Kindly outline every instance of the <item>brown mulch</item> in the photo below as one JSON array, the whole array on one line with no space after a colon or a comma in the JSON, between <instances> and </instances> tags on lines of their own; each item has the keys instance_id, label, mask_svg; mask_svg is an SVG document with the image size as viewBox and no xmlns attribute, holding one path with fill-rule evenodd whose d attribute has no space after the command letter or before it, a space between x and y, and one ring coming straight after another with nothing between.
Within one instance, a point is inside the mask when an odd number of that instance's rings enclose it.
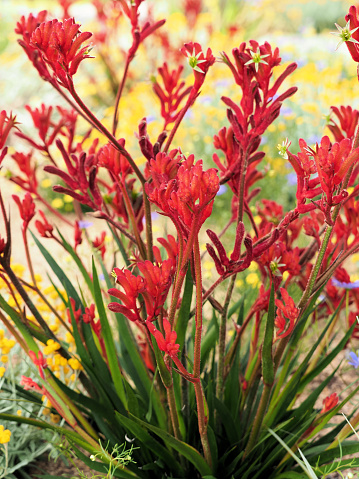
<instances>
[{"instance_id":1,"label":"brown mulch","mask_svg":"<svg viewBox=\"0 0 359 479\"><path fill-rule=\"evenodd\" d=\"M56 476L66 478L77 479L81 477L81 479L86 477L90 479L94 476L97 478L106 477L90 468L78 459L72 459L73 464L68 461L67 459L60 457L55 461L53 459L49 459L48 455L44 455L44 457L30 465L27 473L34 479L46 474L52 476ZM84 475L80 475L79 471Z\"/></svg>"}]
</instances>

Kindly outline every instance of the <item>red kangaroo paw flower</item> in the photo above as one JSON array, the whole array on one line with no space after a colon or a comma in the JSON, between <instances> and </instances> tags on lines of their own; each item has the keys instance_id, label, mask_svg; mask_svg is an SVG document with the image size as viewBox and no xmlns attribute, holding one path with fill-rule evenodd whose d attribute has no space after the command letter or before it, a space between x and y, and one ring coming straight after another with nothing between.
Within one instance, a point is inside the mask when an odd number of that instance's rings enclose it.
<instances>
[{"instance_id":1,"label":"red kangaroo paw flower","mask_svg":"<svg viewBox=\"0 0 359 479\"><path fill-rule=\"evenodd\" d=\"M40 375L43 380L44 378L44 374L43 369L47 368L48 367L46 358L44 358L43 353L39 350L37 357L35 352L31 350L28 353L31 359L36 366L38 366L39 372Z\"/></svg>"},{"instance_id":2,"label":"red kangaroo paw flower","mask_svg":"<svg viewBox=\"0 0 359 479\"><path fill-rule=\"evenodd\" d=\"M41 23L32 33L29 45L39 50L43 60L53 71L55 80L68 89L72 81L72 76L76 73L80 63L86 58L92 58L89 54L90 48L88 46L81 47L93 34L89 32L80 32L80 25L74 23L74 18L70 18L61 23L56 19L46 22Z\"/></svg>"},{"instance_id":3,"label":"red kangaroo paw flower","mask_svg":"<svg viewBox=\"0 0 359 479\"><path fill-rule=\"evenodd\" d=\"M98 155L98 165L106 168L117 177L121 175L124 179L128 174L132 173L132 169L127 160L112 144L108 143L108 144L101 148ZM120 138L119 143L123 148L125 145L125 140Z\"/></svg>"},{"instance_id":4,"label":"red kangaroo paw flower","mask_svg":"<svg viewBox=\"0 0 359 479\"><path fill-rule=\"evenodd\" d=\"M200 44L198 43L189 42L184 44L184 47L181 48L181 52L187 57L189 64L193 70L195 81L192 89L188 98L188 102L192 103L198 95L199 91L203 84L205 80L206 75L209 69L214 63L215 59L210 48L207 49L206 56L204 53Z\"/></svg>"},{"instance_id":5,"label":"red kangaroo paw flower","mask_svg":"<svg viewBox=\"0 0 359 479\"><path fill-rule=\"evenodd\" d=\"M359 118L359 111L354 109L350 106L342 106L338 108L334 106L331 106L331 111L335 114L339 121L339 125L331 117L328 127L334 136L336 141L339 142L346 138L353 139L358 122Z\"/></svg>"},{"instance_id":6,"label":"red kangaroo paw flower","mask_svg":"<svg viewBox=\"0 0 359 479\"><path fill-rule=\"evenodd\" d=\"M158 71L162 79L163 88L155 78L153 80L153 89L161 104L161 115L165 122L164 125L164 129L178 118L181 110L180 106L185 97L188 96L191 91L192 87L185 88L185 82L180 78L184 68L181 64L176 70L169 71L166 61L161 68L159 66Z\"/></svg>"},{"instance_id":7,"label":"red kangaroo paw flower","mask_svg":"<svg viewBox=\"0 0 359 479\"><path fill-rule=\"evenodd\" d=\"M328 396L323 400L323 407L320 413L325 413L329 411L335 407L339 403L339 399L336 392Z\"/></svg>"},{"instance_id":8,"label":"red kangaroo paw flower","mask_svg":"<svg viewBox=\"0 0 359 479\"><path fill-rule=\"evenodd\" d=\"M163 318L163 326L165 333L165 338L155 327L150 321L146 321L146 325L151 333L155 338L157 343L160 350L163 351L171 357L177 356L179 349L179 344L176 344L177 334L176 332L171 330L171 326L169 322L166 318Z\"/></svg>"},{"instance_id":9,"label":"red kangaroo paw flower","mask_svg":"<svg viewBox=\"0 0 359 479\"><path fill-rule=\"evenodd\" d=\"M283 338L287 336L292 332L297 318L300 311L295 307L295 303L288 293L284 288L280 288L280 290L284 303L280 300L276 299L275 303L279 311L277 311L277 316L275 319L275 326L279 329L276 333L275 341L280 338ZM289 325L285 332L287 324L284 316L289 319Z\"/></svg>"},{"instance_id":10,"label":"red kangaroo paw flower","mask_svg":"<svg viewBox=\"0 0 359 479\"><path fill-rule=\"evenodd\" d=\"M22 202L21 202L19 197L16 195L11 195L18 206L20 213L20 215L23 220L23 231L26 231L27 228L29 223L34 216L35 214L35 204L30 193L26 193L24 198Z\"/></svg>"},{"instance_id":11,"label":"red kangaroo paw flower","mask_svg":"<svg viewBox=\"0 0 359 479\"><path fill-rule=\"evenodd\" d=\"M44 213L40 210L39 209L39 213L42 218L42 221L38 220L35 221L35 226L42 237L49 238L53 237L53 226L49 223L48 222Z\"/></svg>"}]
</instances>

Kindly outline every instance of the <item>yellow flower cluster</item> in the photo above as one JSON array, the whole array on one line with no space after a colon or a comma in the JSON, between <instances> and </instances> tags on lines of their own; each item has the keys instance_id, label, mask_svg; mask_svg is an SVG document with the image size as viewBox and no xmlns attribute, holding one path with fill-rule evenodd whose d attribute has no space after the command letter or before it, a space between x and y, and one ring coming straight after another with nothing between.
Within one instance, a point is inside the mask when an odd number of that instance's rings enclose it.
<instances>
[{"instance_id":1,"label":"yellow flower cluster","mask_svg":"<svg viewBox=\"0 0 359 479\"><path fill-rule=\"evenodd\" d=\"M16 341L12 339L5 337L5 332L4 330L0 330L0 348L1 352L0 361L2 364L6 364L8 361L8 354L15 345ZM6 370L5 366L0 366L0 377L4 377L3 376Z\"/></svg>"},{"instance_id":2,"label":"yellow flower cluster","mask_svg":"<svg viewBox=\"0 0 359 479\"><path fill-rule=\"evenodd\" d=\"M5 429L3 425L0 425L0 444L6 444L10 441L11 435L11 431L7 429Z\"/></svg>"}]
</instances>

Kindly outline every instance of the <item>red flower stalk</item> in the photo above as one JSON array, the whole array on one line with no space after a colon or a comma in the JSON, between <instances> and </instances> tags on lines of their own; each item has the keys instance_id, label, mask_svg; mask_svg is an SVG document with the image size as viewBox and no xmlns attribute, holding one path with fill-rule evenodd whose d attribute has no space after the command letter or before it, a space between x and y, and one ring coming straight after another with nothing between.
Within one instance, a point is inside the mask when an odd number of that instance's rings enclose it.
<instances>
[{"instance_id":1,"label":"red flower stalk","mask_svg":"<svg viewBox=\"0 0 359 479\"><path fill-rule=\"evenodd\" d=\"M175 262L171 259L166 259L161 265L157 266L149 261L142 262L138 262L137 265L143 276L145 281L145 289L142 293L146 307L147 321L153 321L160 312L160 309L163 305L166 299L175 271Z\"/></svg>"},{"instance_id":2,"label":"red flower stalk","mask_svg":"<svg viewBox=\"0 0 359 479\"><path fill-rule=\"evenodd\" d=\"M18 136L27 140L31 145L40 150L44 150L52 144L57 133L61 126L56 130L55 134L48 139L47 138L48 133L52 125L51 119L53 107L51 106L47 107L43 104L41 104L41 110L37 108L33 109L28 105L26 105L26 108L29 112L32 118L35 127L38 131L39 136L45 146L39 145L32 140L29 136L19 133Z\"/></svg>"},{"instance_id":3,"label":"red flower stalk","mask_svg":"<svg viewBox=\"0 0 359 479\"><path fill-rule=\"evenodd\" d=\"M188 22L189 27L192 29L195 25L198 17L201 12L202 8L202 0L184 0L184 5L183 6L185 15Z\"/></svg>"},{"instance_id":4,"label":"red flower stalk","mask_svg":"<svg viewBox=\"0 0 359 479\"><path fill-rule=\"evenodd\" d=\"M187 105L192 105L197 97L202 86L205 80L206 75L210 67L215 63L215 59L210 48L207 49L206 55L205 56L200 44L198 43L188 42L190 43L185 43L183 47L181 48L181 52L187 57L189 65L193 70L195 82L187 100Z\"/></svg>"},{"instance_id":5,"label":"red flower stalk","mask_svg":"<svg viewBox=\"0 0 359 479\"><path fill-rule=\"evenodd\" d=\"M86 323L91 323L94 321L95 317L95 304L91 304L90 307L86 307L85 310L85 312L82 316L83 321Z\"/></svg>"},{"instance_id":6,"label":"red flower stalk","mask_svg":"<svg viewBox=\"0 0 359 479\"><path fill-rule=\"evenodd\" d=\"M138 335L137 338L137 344L139 348L139 351L144 362L146 366L150 371L154 373L155 371L155 366L153 363L152 356L151 358L150 348L147 340L142 337L142 336Z\"/></svg>"},{"instance_id":7,"label":"red flower stalk","mask_svg":"<svg viewBox=\"0 0 359 479\"><path fill-rule=\"evenodd\" d=\"M29 223L34 216L35 214L35 204L33 201L31 194L27 192L22 202L21 202L19 197L16 195L11 195L18 206L21 218L23 219L23 223L22 227L24 232L26 232Z\"/></svg>"},{"instance_id":8,"label":"red flower stalk","mask_svg":"<svg viewBox=\"0 0 359 479\"><path fill-rule=\"evenodd\" d=\"M24 386L24 389L27 390L31 390L39 393L43 395L45 391L45 389L44 387L40 387L37 383L30 378L25 376L21 376L21 378L20 385Z\"/></svg>"},{"instance_id":9,"label":"red flower stalk","mask_svg":"<svg viewBox=\"0 0 359 479\"><path fill-rule=\"evenodd\" d=\"M49 223L48 222L45 215L43 211L39 210L39 213L42 218L42 223L39 219L35 221L35 226L37 229L40 235L45 238L52 238L53 236L53 226Z\"/></svg>"},{"instance_id":10,"label":"red flower stalk","mask_svg":"<svg viewBox=\"0 0 359 479\"><path fill-rule=\"evenodd\" d=\"M15 162L24 176L11 176L9 180L18 185L24 190L37 195L38 184L36 174L36 164L32 157L32 152L26 154L19 152L15 152L11 157Z\"/></svg>"},{"instance_id":11,"label":"red flower stalk","mask_svg":"<svg viewBox=\"0 0 359 479\"><path fill-rule=\"evenodd\" d=\"M121 300L122 304L117 302L109 303L108 307L111 311L123 314L125 316L131 321L135 322L138 321L142 321L140 314L140 309L137 305L137 297L144 292L146 287L145 280L140 276L135 276L128 270L124 269L114 268L113 274L117 283L124 289L125 293L121 292L115 288L108 289L109 294Z\"/></svg>"},{"instance_id":12,"label":"red flower stalk","mask_svg":"<svg viewBox=\"0 0 359 479\"><path fill-rule=\"evenodd\" d=\"M68 110L58 106L57 109L61 115L59 120L55 123L52 119L53 107L51 106L48 107L43 104L41 106L41 110L37 108L33 109L26 104L26 108L29 112L32 118L34 126L37 130L41 143L37 143L30 137L21 132L17 133L17 136L24 139L38 150L48 152L49 148L55 140L58 134L61 134L68 137L69 143L68 151L70 151L75 132L75 126L78 114L73 110ZM49 157L54 164L54 162L51 156Z\"/></svg>"},{"instance_id":13,"label":"red flower stalk","mask_svg":"<svg viewBox=\"0 0 359 479\"><path fill-rule=\"evenodd\" d=\"M115 148L112 144L108 143L108 144L101 148L98 155L98 165L106 168L117 177L121 176L124 180L127 175L132 173L132 169L126 158L121 154L119 150ZM125 147L125 139L119 139L119 144L123 147Z\"/></svg>"},{"instance_id":14,"label":"red flower stalk","mask_svg":"<svg viewBox=\"0 0 359 479\"><path fill-rule=\"evenodd\" d=\"M101 236L97 237L96 238L92 243L92 245L95 249L101 253L101 256L103 260L106 251L105 240L106 236L106 232L105 231L101 233Z\"/></svg>"},{"instance_id":15,"label":"red flower stalk","mask_svg":"<svg viewBox=\"0 0 359 479\"><path fill-rule=\"evenodd\" d=\"M166 129L166 127L177 119L180 113L180 105L183 100L191 91L192 87L185 88L185 82L180 80L184 68L181 64L176 70L169 71L167 62L165 62L162 67L158 67L158 71L162 79L163 88L155 78L153 80L153 89L160 101L161 105L161 115L165 122L163 129Z\"/></svg>"},{"instance_id":16,"label":"red flower stalk","mask_svg":"<svg viewBox=\"0 0 359 479\"><path fill-rule=\"evenodd\" d=\"M80 229L79 222L77 221L75 222L74 235L74 241L75 239L74 250L76 251L77 246L79 246L82 242L82 230Z\"/></svg>"},{"instance_id":17,"label":"red flower stalk","mask_svg":"<svg viewBox=\"0 0 359 479\"><path fill-rule=\"evenodd\" d=\"M177 334L176 332L172 330L170 323L166 318L163 318L163 325L165 336L159 331L155 327L150 321L146 321L146 325L151 334L155 337L158 346L161 351L165 352L165 356L168 355L173 361L178 368L178 372L191 382L199 382L200 378L194 378L192 374L188 373L178 358L179 344L176 344Z\"/></svg>"},{"instance_id":18,"label":"red flower stalk","mask_svg":"<svg viewBox=\"0 0 359 479\"><path fill-rule=\"evenodd\" d=\"M96 183L97 167L94 163L95 156L93 154L87 155L84 151L78 155L71 154L71 159L64 147L63 143L57 139L56 144L62 154L64 160L68 171L68 173L53 165L45 166L44 171L58 176L66 183L67 187L59 186L54 186L53 190L60 193L67 194L82 203L96 210L101 210L103 199ZM79 194L76 190L80 190Z\"/></svg>"},{"instance_id":19,"label":"red flower stalk","mask_svg":"<svg viewBox=\"0 0 359 479\"><path fill-rule=\"evenodd\" d=\"M352 5L349 9L349 13L345 17L345 21L349 22L350 30L350 40L345 41L347 47L352 57L355 62L359 62L359 50L358 46L359 38L359 31L358 33L359 21L358 14L356 6Z\"/></svg>"},{"instance_id":20,"label":"red flower stalk","mask_svg":"<svg viewBox=\"0 0 359 479\"><path fill-rule=\"evenodd\" d=\"M12 128L18 128L15 126L19 123L17 122L16 121L16 116L12 116L11 112L9 117L4 109L0 113L0 148L1 150L4 146L8 136Z\"/></svg>"},{"instance_id":21,"label":"red flower stalk","mask_svg":"<svg viewBox=\"0 0 359 479\"><path fill-rule=\"evenodd\" d=\"M168 258L172 260L174 265L175 264L176 264L178 258L179 252L179 248L177 240L172 235L168 235L166 239L162 238L158 238L157 240L165 249L167 253ZM153 248L154 256L158 264L162 264L163 260L162 260L160 251L158 247L154 246Z\"/></svg>"},{"instance_id":22,"label":"red flower stalk","mask_svg":"<svg viewBox=\"0 0 359 479\"><path fill-rule=\"evenodd\" d=\"M234 63L229 59L228 54L222 53L222 60L230 69L236 82L242 90L242 98L239 104L227 97L222 97L223 102L228 106L227 115L231 126L227 129L222 128L214 139L214 145L225 153L225 162L217 154L213 154L213 160L222 172L221 183L228 182L235 195L243 197L244 210L249 214L249 209L245 206L249 200L249 187L264 175L255 168L265 155L261 152L257 152L261 142L261 136L272 122L277 118L283 101L295 93L297 88L293 87L278 96L278 91L286 77L296 69L296 64L292 62L271 86L271 80L274 68L279 65L281 60L278 49L273 50L267 42L261 45L252 40L248 46L243 42L240 47L232 50Z\"/></svg>"},{"instance_id":23,"label":"red flower stalk","mask_svg":"<svg viewBox=\"0 0 359 479\"><path fill-rule=\"evenodd\" d=\"M88 40L93 34L89 32L80 32L80 25L76 24L72 18L60 22L56 19L46 22L41 23L31 35L30 45L39 50L43 60L50 67L54 73L54 78L63 86L68 89L72 83L72 76L76 73L80 63L86 58L92 58L89 54L91 49L88 45L83 47L82 44Z\"/></svg>"},{"instance_id":24,"label":"red flower stalk","mask_svg":"<svg viewBox=\"0 0 359 479\"><path fill-rule=\"evenodd\" d=\"M237 227L235 243L233 251L229 259L223 245L216 234L212 231L208 229L207 234L216 248L218 253L218 257L214 249L210 244L206 244L207 250L209 254L212 258L215 264L217 272L222 276L226 277L244 270L248 268L253 258L252 240L248 237L243 240L247 251L246 257L242 260L240 258L240 251L244 236L245 231L243 222L239 222Z\"/></svg>"},{"instance_id":25,"label":"red flower stalk","mask_svg":"<svg viewBox=\"0 0 359 479\"><path fill-rule=\"evenodd\" d=\"M297 156L293 155L288 151L288 158L295 170L298 178L297 197L298 206L296 210L300 213L304 213L318 207L324 213L326 222L332 226L331 211L332 207L342 202L349 195L346 191L341 189L340 185L349 169L359 160L359 148L351 150L351 141L347 138L339 142L332 145L328 137L324 136L321 141L320 146L317 144L314 150L308 147L304 140L298 141L302 151ZM306 199L311 199L320 194L323 195L319 201L312 201L311 204L305 204ZM318 173L318 177L313 179L309 178L312 173ZM310 159L313 156L314 160Z\"/></svg>"},{"instance_id":26,"label":"red flower stalk","mask_svg":"<svg viewBox=\"0 0 359 479\"><path fill-rule=\"evenodd\" d=\"M48 11L44 10L40 12L36 17L31 14L26 18L22 16L14 32L22 36L22 40L18 40L18 42L22 47L38 72L41 78L54 84L56 84L56 80L52 76L49 71L45 62L40 54L39 50L30 43L32 34L46 19Z\"/></svg>"},{"instance_id":27,"label":"red flower stalk","mask_svg":"<svg viewBox=\"0 0 359 479\"><path fill-rule=\"evenodd\" d=\"M213 169L203 171L202 160L197 161L194 165L194 154L185 159L178 169L178 160L166 155L162 154L157 155L156 160L150 162L149 169L153 179L153 183L147 183L145 187L150 201L162 209L163 213L171 218L180 234L184 234L186 238L194 224L196 228L198 232L204 221L211 215L214 199L219 188L219 180L217 174L217 170Z\"/></svg>"},{"instance_id":28,"label":"red flower stalk","mask_svg":"<svg viewBox=\"0 0 359 479\"><path fill-rule=\"evenodd\" d=\"M288 336L292 332L297 318L300 311L295 307L295 303L288 293L284 288L280 288L280 290L284 303L280 300L276 299L275 302L276 305L279 310L275 319L275 325L278 329L276 333L275 340ZM286 330L287 324L285 317L289 320L289 325Z\"/></svg>"},{"instance_id":29,"label":"red flower stalk","mask_svg":"<svg viewBox=\"0 0 359 479\"><path fill-rule=\"evenodd\" d=\"M17 128L16 116L12 116L12 114L9 116L7 115L5 110L0 112L0 166L3 159L7 153L8 149L7 147L4 148L5 143L10 132L13 127Z\"/></svg>"},{"instance_id":30,"label":"red flower stalk","mask_svg":"<svg viewBox=\"0 0 359 479\"><path fill-rule=\"evenodd\" d=\"M350 106L341 106L340 109L332 105L331 109L338 119L340 125L331 118L328 127L334 136L335 141L339 142L345 138L353 139L358 122L359 116L359 111L354 109Z\"/></svg>"},{"instance_id":31,"label":"red flower stalk","mask_svg":"<svg viewBox=\"0 0 359 479\"><path fill-rule=\"evenodd\" d=\"M82 312L81 307L77 310L75 310L76 304L75 300L74 299L70 297L69 300L70 300L71 308L71 309L73 313L76 324L78 324L82 316ZM67 308L66 312L67 314L68 321L71 325L72 324L70 308Z\"/></svg>"},{"instance_id":32,"label":"red flower stalk","mask_svg":"<svg viewBox=\"0 0 359 479\"><path fill-rule=\"evenodd\" d=\"M40 350L38 353L38 356L36 356L35 352L31 350L28 353L31 359L36 366L38 366L40 377L45 380L43 370L48 367L46 358L44 358L43 354Z\"/></svg>"},{"instance_id":33,"label":"red flower stalk","mask_svg":"<svg viewBox=\"0 0 359 479\"><path fill-rule=\"evenodd\" d=\"M325 413L329 411L335 407L339 403L339 399L336 392L328 396L323 400L323 407L320 413Z\"/></svg>"},{"instance_id":34,"label":"red flower stalk","mask_svg":"<svg viewBox=\"0 0 359 479\"><path fill-rule=\"evenodd\" d=\"M134 57L139 46L147 37L164 24L166 20L162 20L158 21L151 25L151 22L146 22L141 28L138 22L139 16L138 10L141 4L145 0L130 0L129 2L126 0L119 0L124 12L131 22L132 28L132 32L133 42L131 47L128 52L127 62L130 62Z\"/></svg>"},{"instance_id":35,"label":"red flower stalk","mask_svg":"<svg viewBox=\"0 0 359 479\"><path fill-rule=\"evenodd\" d=\"M137 266L143 276L135 276L128 270L121 270L117 268L114 269L114 274L116 278L116 282L122 286L126 294L123 293L114 288L110 289L108 292L122 301L122 305L118 303L110 303L108 306L110 310L124 314L129 320L143 322L139 314L140 310L137 305L137 299L140 293L142 295L146 307L147 321L153 321L158 314L165 301L172 282L172 278L175 272L175 264L172 259L168 259L158 266L154 265L149 261L141 262L137 262Z\"/></svg>"}]
</instances>

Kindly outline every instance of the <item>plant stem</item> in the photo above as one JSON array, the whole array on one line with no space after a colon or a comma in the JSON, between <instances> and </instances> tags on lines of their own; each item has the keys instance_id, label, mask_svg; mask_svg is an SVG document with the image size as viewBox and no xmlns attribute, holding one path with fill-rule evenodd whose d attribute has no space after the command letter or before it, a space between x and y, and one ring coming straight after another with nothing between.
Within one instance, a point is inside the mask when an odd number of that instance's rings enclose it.
<instances>
[{"instance_id":1,"label":"plant stem","mask_svg":"<svg viewBox=\"0 0 359 479\"><path fill-rule=\"evenodd\" d=\"M166 388L167 392L167 396L170 413L171 420L173 428L175 438L181 441L182 441L182 437L179 426L179 422L176 404L173 384L173 382L171 386Z\"/></svg>"},{"instance_id":2,"label":"plant stem","mask_svg":"<svg viewBox=\"0 0 359 479\"><path fill-rule=\"evenodd\" d=\"M223 307L223 311L221 316L219 334L218 362L217 377L216 394L217 398L221 401L223 400L224 388L224 375L225 357L226 335L226 328L227 318L229 303L231 298L235 283L236 275L233 275L230 280L225 300Z\"/></svg>"},{"instance_id":3,"label":"plant stem","mask_svg":"<svg viewBox=\"0 0 359 479\"><path fill-rule=\"evenodd\" d=\"M128 153L126 149L122 147L116 139L97 118L89 109L83 102L76 92L73 84L70 84L69 90L71 94L75 100L81 108L96 126L99 131L102 132L115 147L127 160L131 166L143 186L146 181L143 175L129 153Z\"/></svg>"},{"instance_id":4,"label":"plant stem","mask_svg":"<svg viewBox=\"0 0 359 479\"><path fill-rule=\"evenodd\" d=\"M127 192L126 185L122 181L122 177L116 181L122 193L123 198L126 206L127 212L131 222L137 246L144 261L146 258L146 250L139 232L135 217L135 216L131 202Z\"/></svg>"},{"instance_id":5,"label":"plant stem","mask_svg":"<svg viewBox=\"0 0 359 479\"><path fill-rule=\"evenodd\" d=\"M147 195L144 189L143 190L143 197L145 213L146 232L147 250L147 258L152 262L154 261L153 250L153 237L152 226L151 205Z\"/></svg>"},{"instance_id":6,"label":"plant stem","mask_svg":"<svg viewBox=\"0 0 359 479\"><path fill-rule=\"evenodd\" d=\"M183 108L180 113L180 114L177 119L166 142L163 152L167 153L167 152L169 148L180 124L191 105L191 104L192 103L187 101L186 105Z\"/></svg>"},{"instance_id":7,"label":"plant stem","mask_svg":"<svg viewBox=\"0 0 359 479\"><path fill-rule=\"evenodd\" d=\"M265 414L269 399L272 388L272 385L264 384L264 386L261 398L257 412L254 421L251 432L250 437L243 455L242 462L243 462L245 458L248 454L253 448L256 442L260 428L262 424L263 418Z\"/></svg>"},{"instance_id":8,"label":"plant stem","mask_svg":"<svg viewBox=\"0 0 359 479\"><path fill-rule=\"evenodd\" d=\"M200 360L201 346L202 322L202 285L200 252L198 238L196 238L194 244L194 262L196 291L196 326L194 350L194 356L193 377L200 379ZM208 417L206 417L204 409L205 398L200 380L196 383L194 383L197 407L199 431L205 458L210 467L212 466L212 460L207 433L207 427Z\"/></svg>"},{"instance_id":9,"label":"plant stem","mask_svg":"<svg viewBox=\"0 0 359 479\"><path fill-rule=\"evenodd\" d=\"M123 75L121 82L117 91L115 102L115 107L113 121L113 125L112 132L113 136L116 136L116 131L118 123L118 110L119 104L124 87L129 67L131 61L127 56L126 63Z\"/></svg>"}]
</instances>

